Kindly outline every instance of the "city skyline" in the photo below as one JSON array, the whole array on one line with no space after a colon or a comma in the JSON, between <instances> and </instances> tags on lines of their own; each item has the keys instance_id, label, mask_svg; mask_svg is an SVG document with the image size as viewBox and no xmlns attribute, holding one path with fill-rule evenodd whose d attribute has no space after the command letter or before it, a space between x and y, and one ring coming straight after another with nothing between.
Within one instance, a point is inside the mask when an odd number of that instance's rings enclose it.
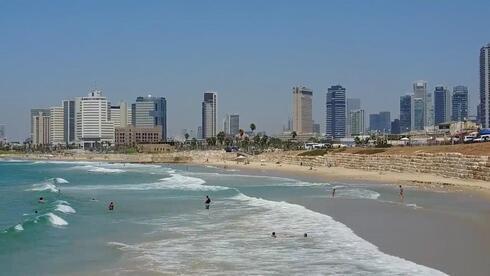
<instances>
[{"instance_id":1,"label":"city skyline","mask_svg":"<svg viewBox=\"0 0 490 276\"><path fill-rule=\"evenodd\" d=\"M292 4L278 9L276 3L250 2L242 5L217 1L212 3L188 5L176 2L150 3L145 7L128 4L117 6L106 3L80 3L76 10L63 3L16 5L2 4L0 28L5 35L0 51L2 61L0 83L0 124L4 125L9 139L21 141L29 136L29 109L37 107L49 108L61 100L83 95L96 83L113 104L149 93L166 97L169 102L169 136L177 136L182 128L194 129L200 122L199 94L208 89L220 92L220 112L216 117L221 118L227 113L240 113L243 124L256 123L258 129L278 134L293 110L288 95L292 86L301 83L316 91L313 100L313 117L324 133L324 96L328 87L339 83L348 90L347 96L361 99L366 114L387 110L397 119L399 112L399 97L411 91L411 83L420 78L428 82L428 92L432 92L438 83L451 88L458 85L468 86L469 95L469 115L476 115L476 105L479 101L479 49L490 40L483 36L488 8L477 1L469 3L455 1L443 6L422 1L404 3L332 1L328 3L313 2L309 5ZM443 32L450 27L460 35L458 41ZM441 12L449 15L434 23L433 14ZM306 14L293 22L288 19L299 11ZM451 18L463 16L472 19L454 23ZM145 12L145 18L130 16L134 11ZM69 17L74 19L66 24L58 24L59 20ZM325 17L323 10L333 11L331 16ZM350 19L341 24L332 24L344 18ZM416 12L417 22L409 20ZM422 37L426 43L414 43ZM377 47L380 40L385 47ZM229 26L220 24L225 19ZM304 38L312 42L305 45ZM193 30L199 25L199 33ZM28 43L33 38L37 43Z\"/></svg>"}]
</instances>

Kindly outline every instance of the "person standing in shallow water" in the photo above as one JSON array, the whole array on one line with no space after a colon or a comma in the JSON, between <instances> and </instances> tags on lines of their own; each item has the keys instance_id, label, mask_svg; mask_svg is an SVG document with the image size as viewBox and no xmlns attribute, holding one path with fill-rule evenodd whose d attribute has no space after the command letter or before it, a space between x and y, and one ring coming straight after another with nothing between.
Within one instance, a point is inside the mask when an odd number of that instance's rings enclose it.
<instances>
[{"instance_id":1,"label":"person standing in shallow water","mask_svg":"<svg viewBox=\"0 0 490 276\"><path fill-rule=\"evenodd\" d=\"M113 211L114 209L114 203L112 202L111 201L108 207L108 209L109 211Z\"/></svg>"},{"instance_id":2,"label":"person standing in shallow water","mask_svg":"<svg viewBox=\"0 0 490 276\"><path fill-rule=\"evenodd\" d=\"M211 198L210 200L209 196L206 196L205 204L205 208L208 209L210 208Z\"/></svg>"},{"instance_id":3,"label":"person standing in shallow water","mask_svg":"<svg viewBox=\"0 0 490 276\"><path fill-rule=\"evenodd\" d=\"M399 185L400 193L399 191L400 196L400 200L403 201L404 199L404 191L402 185Z\"/></svg>"},{"instance_id":4,"label":"person standing in shallow water","mask_svg":"<svg viewBox=\"0 0 490 276\"><path fill-rule=\"evenodd\" d=\"M335 197L336 189L337 188L333 188L332 193L332 198L334 198Z\"/></svg>"}]
</instances>

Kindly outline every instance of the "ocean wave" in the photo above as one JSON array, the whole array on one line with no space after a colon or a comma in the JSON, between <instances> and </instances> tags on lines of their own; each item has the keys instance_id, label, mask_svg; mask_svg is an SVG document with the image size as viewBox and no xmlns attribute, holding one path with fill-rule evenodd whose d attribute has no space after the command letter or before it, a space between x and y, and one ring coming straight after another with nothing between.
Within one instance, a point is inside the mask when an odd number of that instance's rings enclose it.
<instances>
[{"instance_id":1,"label":"ocean wave","mask_svg":"<svg viewBox=\"0 0 490 276\"><path fill-rule=\"evenodd\" d=\"M75 208L74 210L71 206L62 204L58 204L55 209L55 211L58 211L64 213L76 213Z\"/></svg>"},{"instance_id":2,"label":"ocean wave","mask_svg":"<svg viewBox=\"0 0 490 276\"><path fill-rule=\"evenodd\" d=\"M55 184L48 182L44 182L40 183L37 183L32 185L32 188L28 189L25 190L27 191L48 191L56 193L59 192Z\"/></svg>"},{"instance_id":3,"label":"ocean wave","mask_svg":"<svg viewBox=\"0 0 490 276\"><path fill-rule=\"evenodd\" d=\"M47 217L48 221L54 226L64 226L68 225L68 221L67 223L65 220L58 216L50 212L48 213L41 216L43 216Z\"/></svg>"},{"instance_id":4,"label":"ocean wave","mask_svg":"<svg viewBox=\"0 0 490 276\"><path fill-rule=\"evenodd\" d=\"M207 182L200 178L181 175L175 173L166 178L162 178L157 182L150 183L130 184L106 185L93 185L73 186L65 188L67 191L72 189L77 190L143 190L174 190L197 191L216 191L227 190L227 187L219 186L203 185Z\"/></svg>"},{"instance_id":5,"label":"ocean wave","mask_svg":"<svg viewBox=\"0 0 490 276\"><path fill-rule=\"evenodd\" d=\"M377 192L372 190L360 188L345 188L345 186L333 186L336 190L335 195L335 197L350 199L366 199L377 200L380 196L381 195Z\"/></svg>"},{"instance_id":6,"label":"ocean wave","mask_svg":"<svg viewBox=\"0 0 490 276\"><path fill-rule=\"evenodd\" d=\"M69 181L65 179L60 177L57 177L52 179L55 183L62 184L66 184L71 182L67 182Z\"/></svg>"},{"instance_id":7,"label":"ocean wave","mask_svg":"<svg viewBox=\"0 0 490 276\"><path fill-rule=\"evenodd\" d=\"M19 232L22 231L24 231L24 229L22 225L23 224L16 224L18 225L14 226L14 229Z\"/></svg>"},{"instance_id":8,"label":"ocean wave","mask_svg":"<svg viewBox=\"0 0 490 276\"><path fill-rule=\"evenodd\" d=\"M351 229L327 215L317 213L299 205L256 198L240 194L216 203L211 210L203 210L188 214L165 218L159 222L162 236L159 240L130 244L115 242L107 244L122 252L129 258L137 261L130 266L149 272L164 271L170 274L241 275L262 275L271 273L281 275L441 275L445 273L382 252L374 245L356 235ZM272 231L277 233L277 238L269 237ZM189 258L189 252L193 252L191 262ZM308 237L304 238L302 233L308 233Z\"/></svg>"},{"instance_id":9,"label":"ocean wave","mask_svg":"<svg viewBox=\"0 0 490 276\"><path fill-rule=\"evenodd\" d=\"M71 168L74 169L78 169L85 170L89 172L100 173L121 173L126 172L125 170L114 168L109 168L91 165L87 165L83 166L76 166Z\"/></svg>"},{"instance_id":10,"label":"ocean wave","mask_svg":"<svg viewBox=\"0 0 490 276\"><path fill-rule=\"evenodd\" d=\"M240 174L233 174L213 172L185 172L186 175L199 175L205 177L217 177L224 178L222 177L237 178L237 177L244 178L253 178L257 179L270 180L275 182L266 183L252 184L247 184L248 187L261 186L259 187L276 186L292 187L311 186L328 186L331 184L324 182L310 182L298 180L290 178L273 176L254 175Z\"/></svg>"}]
</instances>

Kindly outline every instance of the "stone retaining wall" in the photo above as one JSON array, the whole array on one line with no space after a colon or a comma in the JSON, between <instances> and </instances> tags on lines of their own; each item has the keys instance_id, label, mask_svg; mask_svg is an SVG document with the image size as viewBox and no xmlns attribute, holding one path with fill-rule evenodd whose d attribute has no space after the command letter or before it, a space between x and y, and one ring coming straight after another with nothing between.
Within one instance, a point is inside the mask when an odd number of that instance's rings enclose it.
<instances>
[{"instance_id":1,"label":"stone retaining wall","mask_svg":"<svg viewBox=\"0 0 490 276\"><path fill-rule=\"evenodd\" d=\"M293 154L283 153L281 154L273 154L266 157L266 155L259 157L268 161L292 164L298 164L303 163L304 166L309 166L320 167L318 166L340 167L373 171L412 172L426 173L439 175L449 177L490 181L490 156L472 156L455 153L443 153L437 154L421 153L410 155L364 154L336 153L330 153L324 156L311 157L305 156L297 156L297 152Z\"/></svg>"}]
</instances>

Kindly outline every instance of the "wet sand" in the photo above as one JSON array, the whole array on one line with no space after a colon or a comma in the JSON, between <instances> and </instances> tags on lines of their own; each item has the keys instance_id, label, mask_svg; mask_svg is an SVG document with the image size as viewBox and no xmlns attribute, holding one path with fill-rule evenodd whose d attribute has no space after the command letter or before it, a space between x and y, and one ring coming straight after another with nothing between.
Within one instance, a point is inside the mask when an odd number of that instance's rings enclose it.
<instances>
[{"instance_id":1,"label":"wet sand","mask_svg":"<svg viewBox=\"0 0 490 276\"><path fill-rule=\"evenodd\" d=\"M400 257L442 271L451 275L489 275L490 267L490 204L487 197L473 191L459 192L449 191L437 192L420 190L419 186L405 187L406 199L401 204L396 186L370 182L365 188L379 192L380 196L377 200L361 199L331 198L331 194L326 191L324 195L306 198L290 198L282 199L291 203L300 204L311 210L329 215L336 220L345 224L361 237L377 246L382 251L388 254ZM320 181L322 177L299 174L288 174L265 170L249 170L241 170L241 173L289 177L312 181ZM360 180L350 184L337 180L335 184L359 186ZM416 204L418 208L413 207L405 204Z\"/></svg>"}]
</instances>

